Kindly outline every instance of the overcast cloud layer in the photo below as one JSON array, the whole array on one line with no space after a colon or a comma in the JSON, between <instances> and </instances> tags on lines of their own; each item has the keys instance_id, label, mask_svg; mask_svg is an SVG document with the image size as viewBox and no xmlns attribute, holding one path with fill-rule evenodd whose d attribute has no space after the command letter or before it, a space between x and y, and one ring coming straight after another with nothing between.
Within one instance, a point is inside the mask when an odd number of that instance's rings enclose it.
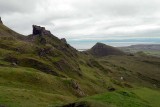
<instances>
[{"instance_id":1,"label":"overcast cloud layer","mask_svg":"<svg viewBox=\"0 0 160 107\"><path fill-rule=\"evenodd\" d=\"M70 40L98 40L96 41L111 39L116 39L141 38L160 38L160 0L0 0L0 15L3 21L6 25L20 33L27 35L32 33L32 25L35 24L39 25L44 26L52 32L52 33L60 38L64 37Z\"/></svg>"}]
</instances>

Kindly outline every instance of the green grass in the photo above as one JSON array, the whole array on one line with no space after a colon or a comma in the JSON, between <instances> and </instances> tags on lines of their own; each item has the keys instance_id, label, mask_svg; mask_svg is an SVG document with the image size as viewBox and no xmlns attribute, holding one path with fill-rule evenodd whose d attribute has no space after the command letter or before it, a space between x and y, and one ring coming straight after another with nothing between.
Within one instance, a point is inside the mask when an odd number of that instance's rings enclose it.
<instances>
[{"instance_id":1,"label":"green grass","mask_svg":"<svg viewBox=\"0 0 160 107\"><path fill-rule=\"evenodd\" d=\"M123 57L124 61L128 61L130 64L130 66L126 66L125 63L121 63L122 58L118 57L109 57L102 60L97 61L106 68L111 70L113 72L109 74L103 71L96 66L94 67L90 67L84 63L80 65L80 67L83 76L78 76L72 73L73 79L68 71L67 75L71 76L71 77L64 78L51 75L32 68L17 66L14 67L6 64L9 63L2 60L1 59L1 63L5 64L7 66L0 66L0 94L1 95L0 102L5 105L16 107L25 106L25 105L33 107L39 107L49 105L53 106L66 103L73 102L76 98L76 94L74 90L71 85L71 81L72 79L76 80L79 85L86 95L91 95L106 92L106 93L84 98L82 101L88 102L86 103L94 107L101 105L102 107L106 107L106 105L110 107L147 107L148 105L154 107L158 107L159 104L158 99L159 95L157 94L158 92L147 89L140 89L136 90L130 89L134 91L127 91L127 96L123 95L123 91L111 92L107 92L107 86L115 86L117 90L122 89L127 89L129 88L118 86L111 80L116 79L109 76L115 75L120 72L124 75L129 75L125 73L128 72L133 67L132 63L139 62L135 65L139 67L133 69L138 72L137 68L138 69L142 68L137 64L146 64L146 63L131 59L127 57ZM42 59L43 58L33 57L38 60L43 61L43 63L49 63ZM14 90L11 95L9 92L11 91L3 91L5 90ZM40 100L35 99L41 99L41 93L44 101L40 102ZM147 98L144 98L142 92L145 92ZM157 95L153 101L152 100L152 96ZM56 57L55 61L59 61L59 57ZM20 95L24 97L19 97L17 93L21 93ZM138 84L139 80L133 80ZM65 96L63 100L60 100L62 96ZM32 94L36 91L38 95ZM53 99L54 102L51 101L47 99ZM154 66L147 63L150 67ZM118 81L121 85L121 81L115 80ZM56 100L53 98L57 98L59 100ZM24 106L22 102L26 103ZM102 62L105 60L107 63ZM29 100L26 100L28 97L29 96ZM135 74L131 75L135 77ZM30 97L31 94L34 97ZM27 55L22 57L27 57ZM149 70L152 68L148 68ZM15 91L15 89L19 91ZM151 103L150 105L150 101L152 101ZM146 93L151 93L149 94Z\"/></svg>"},{"instance_id":2,"label":"green grass","mask_svg":"<svg viewBox=\"0 0 160 107\"><path fill-rule=\"evenodd\" d=\"M136 96L138 96L142 99L143 99L151 104L152 107L159 107L160 105L160 91L154 90L147 88L141 88L139 89L134 90L132 91L138 95Z\"/></svg>"},{"instance_id":3,"label":"green grass","mask_svg":"<svg viewBox=\"0 0 160 107\"><path fill-rule=\"evenodd\" d=\"M159 101L160 99L160 92L152 89L146 88L136 88L138 89L128 90L124 90L124 89L119 91L111 92L107 92L102 94L98 94L96 95L83 98L76 101L75 104L77 105L81 104L86 106L87 107L100 107L98 106L105 107L159 107L160 103Z\"/></svg>"},{"instance_id":4,"label":"green grass","mask_svg":"<svg viewBox=\"0 0 160 107\"><path fill-rule=\"evenodd\" d=\"M31 90L15 88L7 87L0 86L0 104L3 105L7 106L8 107L47 107L52 105L61 104L65 102L70 102L74 100L72 97L70 97L58 94L47 93L35 90Z\"/></svg>"},{"instance_id":5,"label":"green grass","mask_svg":"<svg viewBox=\"0 0 160 107\"><path fill-rule=\"evenodd\" d=\"M64 80L58 77L52 75L41 72L32 68L28 68L22 67L18 68L6 67L0 67L0 80L1 78L0 85L3 86L8 86L18 88L24 88L29 89L42 91L46 92L55 93L67 94L71 95L68 88L67 87L63 81ZM66 92L63 91L66 89Z\"/></svg>"},{"instance_id":6,"label":"green grass","mask_svg":"<svg viewBox=\"0 0 160 107\"><path fill-rule=\"evenodd\" d=\"M100 103L104 105L106 106L104 107L107 107L107 105L118 107L149 107L149 105L145 102L137 97L137 96L132 93L128 92L124 92L122 91L120 92L114 92L101 94L86 98L85 99L85 100L94 101L98 103Z\"/></svg>"},{"instance_id":7,"label":"green grass","mask_svg":"<svg viewBox=\"0 0 160 107\"><path fill-rule=\"evenodd\" d=\"M71 89L67 84L64 80L63 78L56 77L49 74L45 74L45 73L39 71L32 68L19 67L15 68L9 67L0 67L0 104L7 105L7 107L44 107L50 105L68 102L70 102L77 98L75 97L71 91Z\"/></svg>"},{"instance_id":8,"label":"green grass","mask_svg":"<svg viewBox=\"0 0 160 107\"><path fill-rule=\"evenodd\" d=\"M112 72L109 74L119 81L121 76L124 77L125 81L131 82L131 84L139 85L144 86L150 87L153 88L153 85L156 85L156 87L160 87L160 71L159 73L160 65L159 67L160 60L159 58L149 57L142 57L124 56L109 56L104 58L98 59L101 65L102 64L103 66L107 66Z\"/></svg>"}]
</instances>

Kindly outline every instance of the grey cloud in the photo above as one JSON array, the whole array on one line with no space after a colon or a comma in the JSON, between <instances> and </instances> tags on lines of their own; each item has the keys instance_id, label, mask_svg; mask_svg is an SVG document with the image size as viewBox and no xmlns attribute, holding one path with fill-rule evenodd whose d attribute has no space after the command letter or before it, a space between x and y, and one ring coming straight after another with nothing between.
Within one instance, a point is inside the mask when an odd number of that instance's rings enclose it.
<instances>
[{"instance_id":1,"label":"grey cloud","mask_svg":"<svg viewBox=\"0 0 160 107\"><path fill-rule=\"evenodd\" d=\"M142 36L146 37L153 36L159 37L159 32L160 32L158 28L148 29L143 29L140 31L134 30L137 25L137 27L146 26L160 26L160 15L158 14L160 10L160 1L158 0L100 0L25 0L27 1L19 0L0 0L0 14L6 25L19 32L25 34L31 34L32 24L36 24L47 27L46 28L52 31L51 32L59 37L73 38L86 38L84 37L93 38L98 37L105 38L123 36L129 37L134 36L138 37Z\"/></svg>"},{"instance_id":2,"label":"grey cloud","mask_svg":"<svg viewBox=\"0 0 160 107\"><path fill-rule=\"evenodd\" d=\"M0 14L10 14L16 12L24 14L22 13L26 12L30 12L34 11L38 2L37 1L39 0L0 0Z\"/></svg>"}]
</instances>

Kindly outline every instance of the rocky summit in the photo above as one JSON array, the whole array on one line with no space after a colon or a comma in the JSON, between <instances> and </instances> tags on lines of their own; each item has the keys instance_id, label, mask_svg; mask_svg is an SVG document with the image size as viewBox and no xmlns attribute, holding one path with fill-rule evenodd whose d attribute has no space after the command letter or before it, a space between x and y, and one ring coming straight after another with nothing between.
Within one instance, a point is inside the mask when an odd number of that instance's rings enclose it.
<instances>
[{"instance_id":1,"label":"rocky summit","mask_svg":"<svg viewBox=\"0 0 160 107\"><path fill-rule=\"evenodd\" d=\"M36 25L31 26L33 27L33 35L52 35L50 31L45 29L45 27L38 26Z\"/></svg>"}]
</instances>

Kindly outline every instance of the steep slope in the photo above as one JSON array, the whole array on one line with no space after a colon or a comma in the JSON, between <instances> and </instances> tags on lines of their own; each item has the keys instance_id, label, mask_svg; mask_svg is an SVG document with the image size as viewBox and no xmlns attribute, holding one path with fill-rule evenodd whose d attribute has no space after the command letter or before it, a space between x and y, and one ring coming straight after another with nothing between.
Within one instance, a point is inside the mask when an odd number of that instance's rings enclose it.
<instances>
[{"instance_id":1,"label":"steep slope","mask_svg":"<svg viewBox=\"0 0 160 107\"><path fill-rule=\"evenodd\" d=\"M3 25L1 25L1 32L2 32L0 37L1 37L0 41L1 41L0 45L2 49L6 49L10 51L12 51L13 54L7 54L4 56L4 60L5 60L16 65L22 66L25 67L31 67L42 71L48 73L65 77L65 73L61 74L57 71L64 71L64 70L72 73L76 73L79 75L80 75L80 71L75 59L77 58L77 51L68 44L63 42L59 39L50 33L45 33L48 31L44 30L44 34L41 34L41 32L39 32L36 34L34 34L34 29L35 31L37 26L33 26L33 34L25 37L25 36L19 34L11 30ZM41 27L39 26L39 28L43 28Z\"/></svg>"},{"instance_id":2,"label":"steep slope","mask_svg":"<svg viewBox=\"0 0 160 107\"><path fill-rule=\"evenodd\" d=\"M89 50L88 51L89 53L95 56L102 57L102 56L113 55L124 55L124 53L118 49L104 44L102 43L97 43Z\"/></svg>"}]
</instances>

